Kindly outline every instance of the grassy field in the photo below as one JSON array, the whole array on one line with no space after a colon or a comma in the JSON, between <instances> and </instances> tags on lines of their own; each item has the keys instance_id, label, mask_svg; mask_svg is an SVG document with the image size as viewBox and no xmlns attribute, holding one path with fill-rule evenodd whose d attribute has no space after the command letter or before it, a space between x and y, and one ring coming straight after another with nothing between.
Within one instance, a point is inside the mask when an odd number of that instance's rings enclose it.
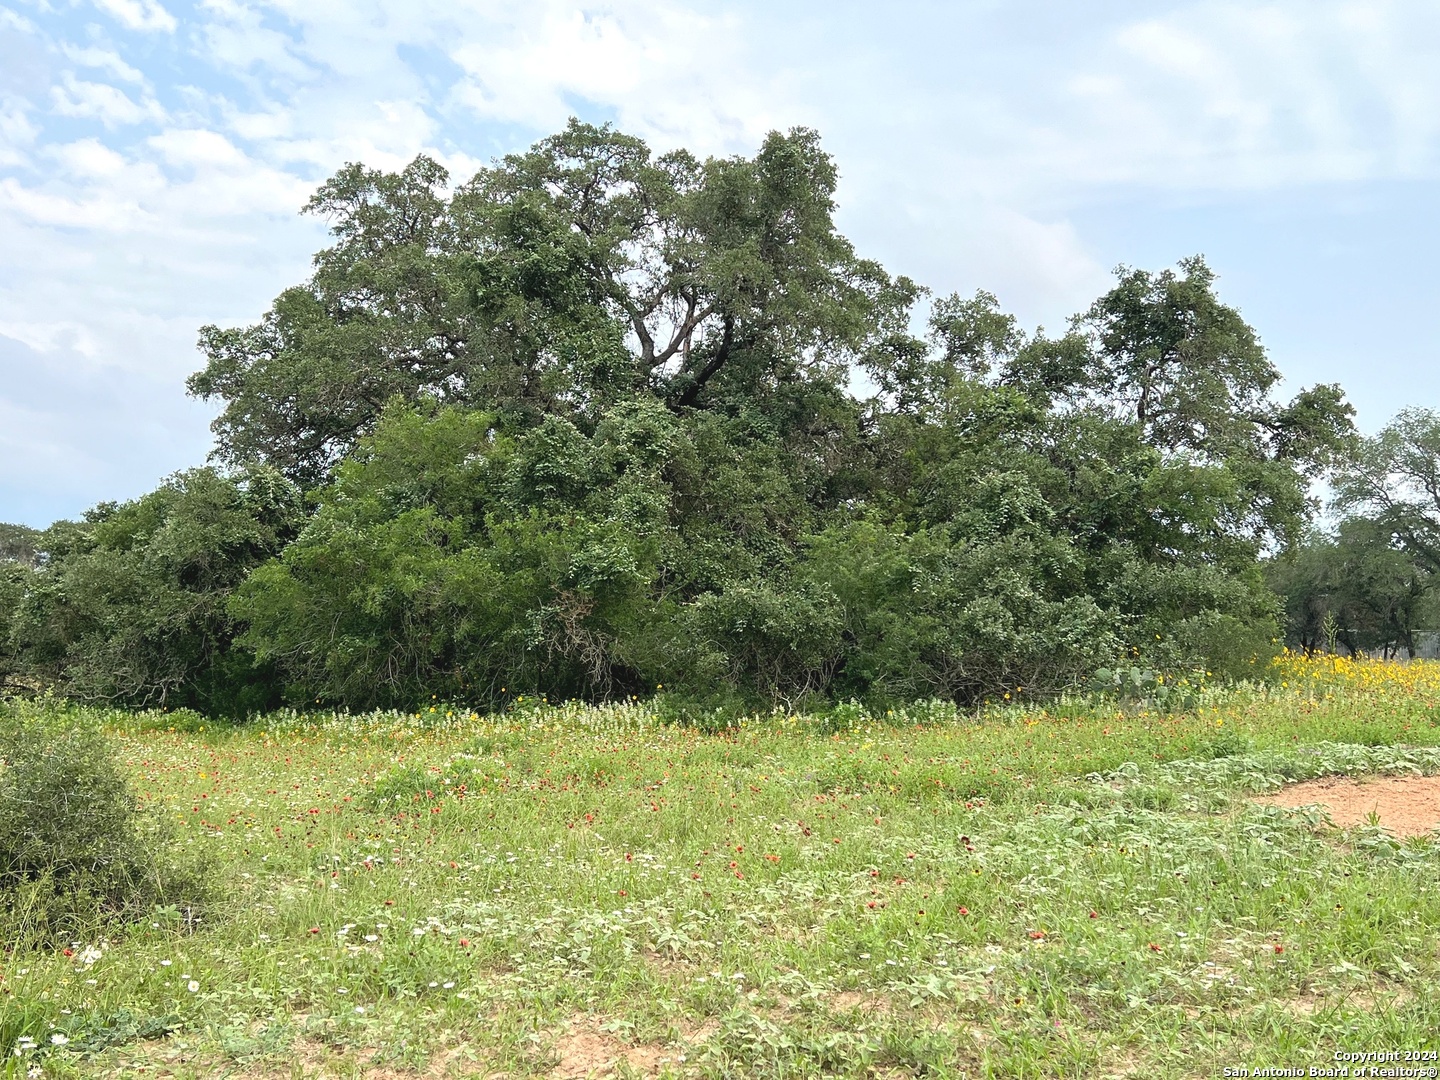
<instances>
[{"instance_id":1,"label":"grassy field","mask_svg":"<svg viewBox=\"0 0 1440 1080\"><path fill-rule=\"evenodd\" d=\"M891 715L765 718L718 736L661 724L645 705L592 708L519 702L507 715L483 718L439 705L418 715L286 716L238 729L186 716L101 714L142 800L174 823L185 852L208 861L218 898L196 928L166 909L120 938L1 957L7 1075L260 1076L1220 1076L1226 1068L1335 1067L1335 1054L1440 1049L1440 847L1423 837L1399 844L1376 826L1336 830L1317 811L1254 806L1248 798L1288 781L1333 773L1440 772L1440 665L1286 661L1273 685L1204 692L1188 711L1169 714L1094 702L995 706L976 718L929 706Z\"/></svg>"}]
</instances>

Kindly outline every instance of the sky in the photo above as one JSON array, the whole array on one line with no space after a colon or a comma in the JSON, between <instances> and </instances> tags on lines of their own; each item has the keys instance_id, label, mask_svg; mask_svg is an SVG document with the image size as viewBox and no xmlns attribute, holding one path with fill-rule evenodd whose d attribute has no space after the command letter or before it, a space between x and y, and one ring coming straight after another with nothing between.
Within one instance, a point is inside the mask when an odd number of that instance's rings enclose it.
<instances>
[{"instance_id":1,"label":"sky","mask_svg":"<svg viewBox=\"0 0 1440 1080\"><path fill-rule=\"evenodd\" d=\"M152 489L167 474L205 462L215 406L186 398L184 378L200 366L199 327L254 323L282 289L304 281L325 224L297 213L315 187L347 161L396 169L421 152L442 161L456 181L562 127L569 116L611 122L662 150L682 145L700 154L753 154L768 130L815 127L841 170L837 222L861 253L940 292L989 290L1026 325L1056 328L1105 290L1118 264L1157 270L1200 252L1219 276L1219 293L1254 325L1291 391L1316 382L1341 382L1369 433L1406 405L1440 407L1440 260L1440 6L1428 0L1217 3L1156 0L963 0L889 3L479 0L0 0L0 520L40 525Z\"/></svg>"}]
</instances>

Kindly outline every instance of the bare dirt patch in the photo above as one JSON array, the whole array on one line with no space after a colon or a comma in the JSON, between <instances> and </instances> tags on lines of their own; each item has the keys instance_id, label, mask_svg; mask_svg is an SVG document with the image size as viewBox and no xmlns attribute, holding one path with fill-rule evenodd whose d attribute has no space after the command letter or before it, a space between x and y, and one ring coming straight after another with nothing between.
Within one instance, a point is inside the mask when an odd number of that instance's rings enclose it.
<instances>
[{"instance_id":1,"label":"bare dirt patch","mask_svg":"<svg viewBox=\"0 0 1440 1080\"><path fill-rule=\"evenodd\" d=\"M633 1072L645 1077L657 1076L665 1066L676 1067L683 1061L686 1047L665 1047L652 1044L628 1045L605 1031L594 1020L576 1019L571 1022L569 1030L557 1040L553 1051L560 1060L549 1075L556 1080L602 1080L616 1075L622 1062ZM686 1046L693 1046L702 1041L712 1032L708 1026L686 1034Z\"/></svg>"},{"instance_id":2,"label":"bare dirt patch","mask_svg":"<svg viewBox=\"0 0 1440 1080\"><path fill-rule=\"evenodd\" d=\"M1379 824L1397 837L1425 835L1440 826L1440 776L1367 778L1358 780L1346 777L1330 777L1289 785L1273 795L1257 798L1254 803L1292 808L1315 804L1324 805L1336 826L1351 827L1366 823L1372 813L1378 816Z\"/></svg>"}]
</instances>

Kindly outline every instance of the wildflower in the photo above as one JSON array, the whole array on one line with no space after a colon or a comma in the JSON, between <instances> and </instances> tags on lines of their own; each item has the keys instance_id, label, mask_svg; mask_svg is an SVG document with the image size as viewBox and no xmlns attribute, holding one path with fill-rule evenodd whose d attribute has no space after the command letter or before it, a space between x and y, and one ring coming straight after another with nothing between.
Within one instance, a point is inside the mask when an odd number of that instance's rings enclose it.
<instances>
[{"instance_id":1,"label":"wildflower","mask_svg":"<svg viewBox=\"0 0 1440 1080\"><path fill-rule=\"evenodd\" d=\"M1151 942L1148 946L1149 950L1153 952L1157 952L1161 951L1161 947L1158 943Z\"/></svg>"},{"instance_id":2,"label":"wildflower","mask_svg":"<svg viewBox=\"0 0 1440 1080\"><path fill-rule=\"evenodd\" d=\"M1098 913L1094 910L1089 911L1089 919L1098 919Z\"/></svg>"},{"instance_id":3,"label":"wildflower","mask_svg":"<svg viewBox=\"0 0 1440 1080\"><path fill-rule=\"evenodd\" d=\"M62 1046L68 1043L68 1036L60 1032L56 1032L50 1036L51 1043L56 1046Z\"/></svg>"},{"instance_id":4,"label":"wildflower","mask_svg":"<svg viewBox=\"0 0 1440 1080\"><path fill-rule=\"evenodd\" d=\"M192 993L198 992L199 987L198 981L191 979L187 985L187 990Z\"/></svg>"},{"instance_id":5,"label":"wildflower","mask_svg":"<svg viewBox=\"0 0 1440 1080\"><path fill-rule=\"evenodd\" d=\"M1284 952L1284 946L1278 943L1274 945L1274 950L1275 954L1280 954Z\"/></svg>"},{"instance_id":6,"label":"wildflower","mask_svg":"<svg viewBox=\"0 0 1440 1080\"><path fill-rule=\"evenodd\" d=\"M964 906L960 906L957 910L960 915L964 916L968 916L969 912L968 908Z\"/></svg>"}]
</instances>

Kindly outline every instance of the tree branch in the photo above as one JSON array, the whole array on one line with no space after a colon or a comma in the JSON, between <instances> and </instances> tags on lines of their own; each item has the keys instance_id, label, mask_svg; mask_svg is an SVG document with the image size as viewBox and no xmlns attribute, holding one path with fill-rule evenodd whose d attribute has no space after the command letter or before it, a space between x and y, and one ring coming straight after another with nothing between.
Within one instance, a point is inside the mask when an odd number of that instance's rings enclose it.
<instances>
[{"instance_id":1,"label":"tree branch","mask_svg":"<svg viewBox=\"0 0 1440 1080\"><path fill-rule=\"evenodd\" d=\"M733 346L733 337L734 325L732 317L728 315L724 317L724 328L721 341L715 353L699 372L695 374L692 380L674 403L674 408L684 408L693 406L700 393L708 382L727 362Z\"/></svg>"}]
</instances>

